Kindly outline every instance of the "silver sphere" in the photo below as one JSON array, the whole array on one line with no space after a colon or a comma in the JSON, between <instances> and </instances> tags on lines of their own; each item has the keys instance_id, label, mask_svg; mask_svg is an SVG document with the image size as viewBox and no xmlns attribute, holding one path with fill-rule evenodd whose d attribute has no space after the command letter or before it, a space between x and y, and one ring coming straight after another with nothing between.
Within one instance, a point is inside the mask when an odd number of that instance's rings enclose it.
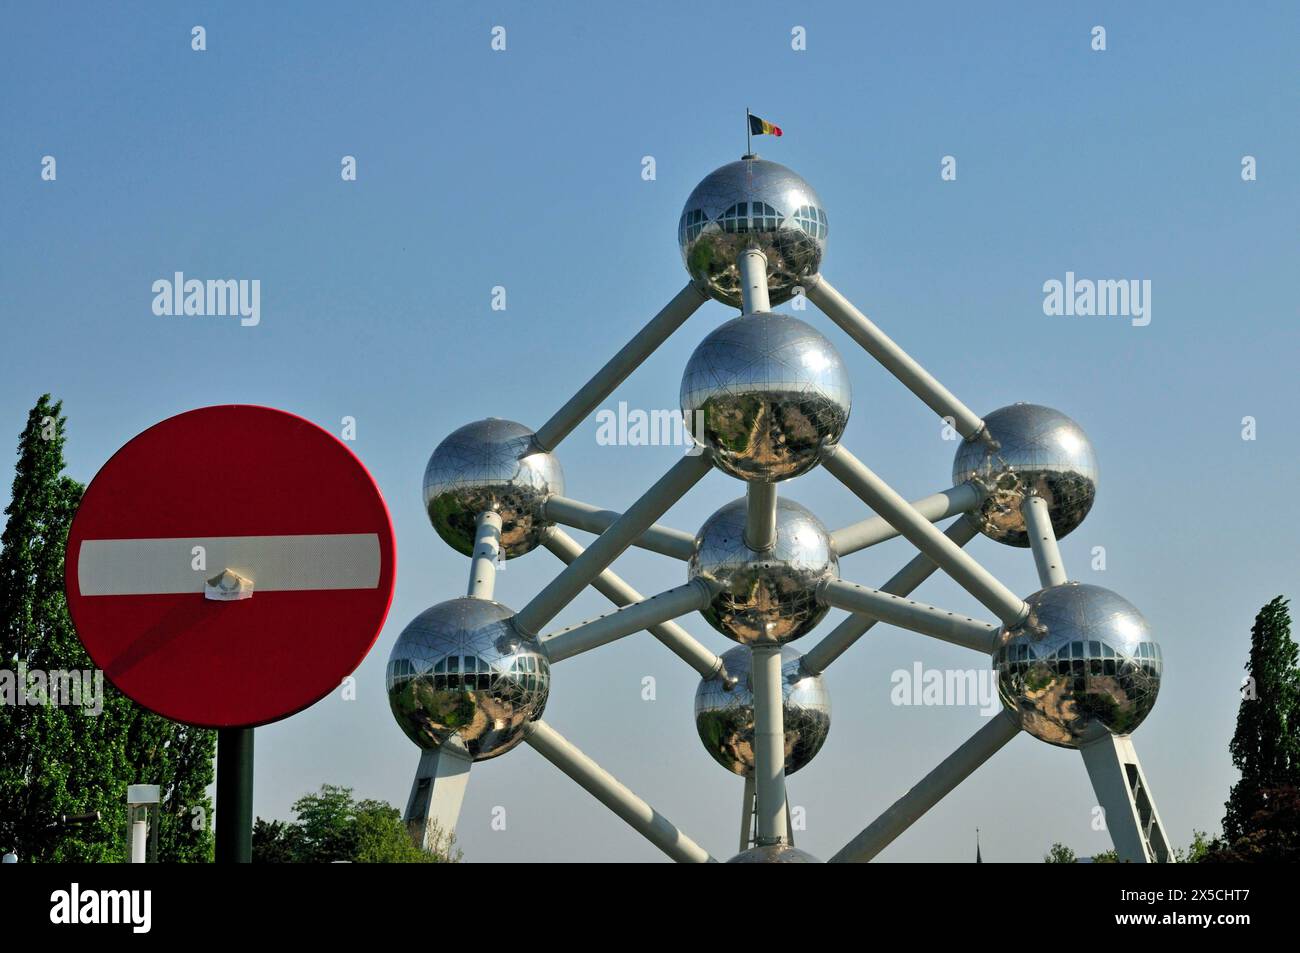
<instances>
[{"instance_id":1,"label":"silver sphere","mask_svg":"<svg viewBox=\"0 0 1300 953\"><path fill-rule=\"evenodd\" d=\"M521 635L511 623L514 612L498 602L462 596L436 605L419 614L400 634L387 664L386 681L391 710L401 729L422 749L437 749L447 745L476 761L491 759L511 749L522 740L525 724L541 715L547 700L550 681L549 664L536 642Z\"/></svg>"},{"instance_id":2,"label":"silver sphere","mask_svg":"<svg viewBox=\"0 0 1300 953\"><path fill-rule=\"evenodd\" d=\"M738 680L729 692L720 678L702 679L695 694L695 723L700 739L714 760L731 772L748 777L754 774L754 718L751 648L738 645L722 655L727 673ZM800 667L801 653L788 646L781 649L781 668L784 729L785 774L792 774L808 764L821 748L829 732L831 716L830 696L821 675L807 675Z\"/></svg>"},{"instance_id":3,"label":"silver sphere","mask_svg":"<svg viewBox=\"0 0 1300 953\"><path fill-rule=\"evenodd\" d=\"M689 579L701 578L715 588L716 594L701 614L717 631L744 645L765 642L788 643L812 630L829 610L816 596L821 581L838 576L838 560L825 527L808 509L782 496L777 503L775 547L762 552L750 548L743 539L748 509L744 498L725 505L706 520L695 539L695 549L688 565Z\"/></svg>"},{"instance_id":4,"label":"silver sphere","mask_svg":"<svg viewBox=\"0 0 1300 953\"><path fill-rule=\"evenodd\" d=\"M1121 596L1101 587L1070 583L1037 591L1026 599L1031 611L1027 620L1016 628L1002 630L993 658L1001 699L1029 733L1052 744L1077 749L1109 734L1124 735L1136 729L1151 711L1159 690L1162 674L1162 655L1142 614Z\"/></svg>"},{"instance_id":5,"label":"silver sphere","mask_svg":"<svg viewBox=\"0 0 1300 953\"><path fill-rule=\"evenodd\" d=\"M838 443L847 424L851 406L851 383L841 358L829 341L810 325L788 315L766 312L735 318L712 331L693 352L682 378L680 402L686 424L720 470L746 481L773 482L788 479L812 469Z\"/></svg>"},{"instance_id":6,"label":"silver sphere","mask_svg":"<svg viewBox=\"0 0 1300 953\"><path fill-rule=\"evenodd\" d=\"M1099 472L1095 452L1085 433L1072 419L1053 409L1033 404L1019 403L994 411L983 419L992 444L981 437L966 440L959 446L953 465L954 485L974 480L989 490L982 507L970 514L982 534L999 542L1018 547L1029 546L1021 505L1028 494L1040 495L1047 502L1051 520L1058 540L1076 528L1084 520L1095 500Z\"/></svg>"},{"instance_id":7,"label":"silver sphere","mask_svg":"<svg viewBox=\"0 0 1300 953\"><path fill-rule=\"evenodd\" d=\"M793 846L782 843L752 847L728 860L727 864L759 864L794 863L821 863L821 861L809 853Z\"/></svg>"},{"instance_id":8,"label":"silver sphere","mask_svg":"<svg viewBox=\"0 0 1300 953\"><path fill-rule=\"evenodd\" d=\"M819 271L826 244L827 218L821 201L808 182L783 165L751 156L716 169L697 185L686 202L679 224L678 240L684 262L693 279L713 298L735 307L742 306L737 258L746 248L756 248L766 255L769 296L773 305L789 300L797 287Z\"/></svg>"},{"instance_id":9,"label":"silver sphere","mask_svg":"<svg viewBox=\"0 0 1300 953\"><path fill-rule=\"evenodd\" d=\"M541 530L548 524L540 518L542 504L549 495L564 495L563 475L556 456L537 447L532 430L518 423L494 417L465 425L446 437L433 452L424 473L423 490L425 508L434 527L445 542L464 555L473 555L478 515L487 510L496 512L502 519L501 548L506 559L522 555L539 545Z\"/></svg>"}]
</instances>

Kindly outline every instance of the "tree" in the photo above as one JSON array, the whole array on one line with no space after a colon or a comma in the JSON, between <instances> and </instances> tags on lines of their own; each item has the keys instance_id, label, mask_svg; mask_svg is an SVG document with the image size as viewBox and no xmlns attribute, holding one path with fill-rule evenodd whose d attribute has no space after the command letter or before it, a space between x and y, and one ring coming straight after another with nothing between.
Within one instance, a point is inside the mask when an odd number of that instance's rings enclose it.
<instances>
[{"instance_id":1,"label":"tree","mask_svg":"<svg viewBox=\"0 0 1300 953\"><path fill-rule=\"evenodd\" d=\"M421 863L458 862L461 856L454 846L454 837L450 837L434 852L421 850L412 841L397 809L386 802L375 800L354 801L351 788L323 784L319 793L304 795L293 804L295 822L256 820L253 833L253 861L265 863L320 863L343 862L372 863Z\"/></svg>"},{"instance_id":2,"label":"tree","mask_svg":"<svg viewBox=\"0 0 1300 953\"><path fill-rule=\"evenodd\" d=\"M1230 747L1234 765L1242 775L1231 791L1223 823L1224 840L1230 844L1252 833L1255 817L1270 817L1269 792L1300 786L1300 670L1297 644L1291 639L1288 601L1279 595L1259 611L1252 628L1251 650L1246 669L1250 677L1240 705L1236 728Z\"/></svg>"},{"instance_id":3,"label":"tree","mask_svg":"<svg viewBox=\"0 0 1300 953\"><path fill-rule=\"evenodd\" d=\"M68 531L84 487L63 473L66 422L61 405L46 394L32 407L19 442L18 459L0 547L0 840L27 861L114 861L126 859L126 786L132 783L158 783L163 791L159 844L160 860L205 860L211 856L210 805L204 790L212 782L215 733L169 722L141 709L97 675L72 626L64 596L64 557ZM91 704L69 705L48 689L54 673L79 673L102 686L102 695ZM100 821L71 830L52 823L61 815L98 812ZM33 701L26 688L46 684Z\"/></svg>"},{"instance_id":4,"label":"tree","mask_svg":"<svg viewBox=\"0 0 1300 953\"><path fill-rule=\"evenodd\" d=\"M1242 827L1247 832L1236 838L1223 837L1207 845L1200 859L1203 863L1295 863L1300 860L1300 788L1288 785L1266 788L1260 792L1259 802L1261 806L1248 818L1244 819Z\"/></svg>"},{"instance_id":5,"label":"tree","mask_svg":"<svg viewBox=\"0 0 1300 953\"><path fill-rule=\"evenodd\" d=\"M1052 845L1049 851L1044 857L1044 863L1076 863L1077 861L1074 851L1061 843L1057 842Z\"/></svg>"}]
</instances>

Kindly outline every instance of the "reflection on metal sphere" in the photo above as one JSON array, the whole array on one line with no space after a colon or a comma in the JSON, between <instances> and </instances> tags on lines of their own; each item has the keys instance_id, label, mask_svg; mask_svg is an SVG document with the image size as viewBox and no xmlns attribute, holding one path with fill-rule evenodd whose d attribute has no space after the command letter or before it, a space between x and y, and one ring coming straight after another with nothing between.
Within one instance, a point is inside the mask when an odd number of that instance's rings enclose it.
<instances>
[{"instance_id":1,"label":"reflection on metal sphere","mask_svg":"<svg viewBox=\"0 0 1300 953\"><path fill-rule=\"evenodd\" d=\"M753 847L731 858L727 863L732 864L742 864L807 863L822 863L817 858L805 851L782 843L778 844Z\"/></svg>"},{"instance_id":2,"label":"reflection on metal sphere","mask_svg":"<svg viewBox=\"0 0 1300 953\"><path fill-rule=\"evenodd\" d=\"M423 489L425 508L434 527L445 542L464 555L473 555L478 514L488 509L497 513L502 519L501 550L506 558L522 555L535 547L546 524L540 517L541 506L549 495L563 495L563 476L556 456L537 447L532 430L509 420L491 418L465 425L446 437L434 451L425 470Z\"/></svg>"},{"instance_id":3,"label":"reflection on metal sphere","mask_svg":"<svg viewBox=\"0 0 1300 953\"><path fill-rule=\"evenodd\" d=\"M402 730L420 747L433 750L447 744L476 761L487 760L513 748L522 740L524 725L542 714L547 699L550 679L548 662L535 641L522 636L510 623L514 611L492 600L463 597L437 604L418 615L400 634L388 661L386 681L391 710Z\"/></svg>"},{"instance_id":4,"label":"reflection on metal sphere","mask_svg":"<svg viewBox=\"0 0 1300 953\"><path fill-rule=\"evenodd\" d=\"M695 550L689 562L689 578L701 578L715 588L716 594L702 613L715 630L744 645L762 642L788 643L814 629L829 609L817 599L817 589L822 580L838 576L838 561L825 528L810 511L783 496L777 502L776 541L772 550L754 551L744 541L747 505L744 498L725 505L706 520L696 537Z\"/></svg>"},{"instance_id":5,"label":"reflection on metal sphere","mask_svg":"<svg viewBox=\"0 0 1300 953\"><path fill-rule=\"evenodd\" d=\"M1019 403L995 411L983 419L994 445L977 436L960 444L953 465L954 485L975 480L990 492L982 507L971 514L981 533L997 541L1019 547L1029 546L1021 505L1027 494L1037 494L1047 502L1051 520L1058 540L1081 524L1095 500L1099 471L1093 447L1079 425L1060 412L1038 405Z\"/></svg>"},{"instance_id":6,"label":"reflection on metal sphere","mask_svg":"<svg viewBox=\"0 0 1300 953\"><path fill-rule=\"evenodd\" d=\"M795 172L777 163L753 157L730 163L713 171L695 187L684 207L679 224L678 242L688 272L713 298L735 307L742 307L737 258L744 249L757 248L766 255L770 302L776 305L794 296L794 289L819 270L826 243L827 217L821 202L813 188Z\"/></svg>"},{"instance_id":7,"label":"reflection on metal sphere","mask_svg":"<svg viewBox=\"0 0 1300 953\"><path fill-rule=\"evenodd\" d=\"M1014 629L1002 631L993 659L1001 698L1008 709L1019 716L1025 730L1044 741L1067 748L1078 748L1110 734L1129 734L1141 724L1154 705L1162 677L1162 655L1142 614L1122 597L1101 587L1071 583L1041 590L1025 599L1031 610L1026 621Z\"/></svg>"},{"instance_id":8,"label":"reflection on metal sphere","mask_svg":"<svg viewBox=\"0 0 1300 953\"><path fill-rule=\"evenodd\" d=\"M842 437L851 409L851 383L840 356L830 342L810 325L788 315L764 312L735 318L712 331L692 354L683 376L680 393L681 408L695 438L707 448L719 469L741 479L775 483L811 470Z\"/></svg>"},{"instance_id":9,"label":"reflection on metal sphere","mask_svg":"<svg viewBox=\"0 0 1300 953\"><path fill-rule=\"evenodd\" d=\"M738 680L729 692L718 677L701 680L695 695L695 721L698 734L705 747L718 763L735 774L752 777L754 769L754 718L751 655L749 646L737 646L722 655L727 672ZM810 762L822 747L829 731L831 715L830 697L822 678L804 673L800 667L800 653L788 646L782 648L781 668L784 728L785 774L792 774Z\"/></svg>"}]
</instances>

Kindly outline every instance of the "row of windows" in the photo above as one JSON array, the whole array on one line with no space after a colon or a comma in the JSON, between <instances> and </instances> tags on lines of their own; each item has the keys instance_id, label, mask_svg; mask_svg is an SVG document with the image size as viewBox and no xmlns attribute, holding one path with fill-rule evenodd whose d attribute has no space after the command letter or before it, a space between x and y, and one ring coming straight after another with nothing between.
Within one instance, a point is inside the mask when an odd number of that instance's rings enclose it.
<instances>
[{"instance_id":1,"label":"row of windows","mask_svg":"<svg viewBox=\"0 0 1300 953\"><path fill-rule=\"evenodd\" d=\"M517 687L530 694L545 686L546 677L537 657L527 656L514 659L505 675L496 672L488 661L473 655L462 656L449 656L439 660L432 668L432 683L435 691L458 690L490 690L498 679L505 678L507 686L497 686L498 691ZM421 676L409 659L397 659L390 664L389 677L394 679Z\"/></svg>"},{"instance_id":2,"label":"row of windows","mask_svg":"<svg viewBox=\"0 0 1300 953\"><path fill-rule=\"evenodd\" d=\"M737 203L723 212L717 221L722 230L731 234L774 231L779 227L781 215L770 204L755 201ZM814 206L802 206L791 216L791 220L808 235L819 240L824 239L828 233L827 217L824 211ZM694 241L710 221L702 210L696 209L684 213L679 223L679 243L684 244Z\"/></svg>"},{"instance_id":3,"label":"row of windows","mask_svg":"<svg viewBox=\"0 0 1300 953\"><path fill-rule=\"evenodd\" d=\"M1054 666L1057 675L1081 677L1087 675L1131 678L1141 672L1150 677L1157 678L1161 675L1162 664L1155 660L1132 661L1125 658L1110 657L1106 658L1072 659L1059 657L1054 660L1046 660L1042 662L1018 661L1004 661L999 663L998 668L1002 673L1024 676L1040 665Z\"/></svg>"},{"instance_id":4,"label":"row of windows","mask_svg":"<svg viewBox=\"0 0 1300 953\"><path fill-rule=\"evenodd\" d=\"M1064 660L1075 659L1126 659L1130 657L1116 651L1112 646L1099 640L1075 641L1062 646L1055 654L1055 658ZM998 653L998 662L1028 661L1036 658L1029 644L1023 642L1002 647ZM1162 659L1159 644L1151 642L1140 642L1130 658L1157 660Z\"/></svg>"}]
</instances>

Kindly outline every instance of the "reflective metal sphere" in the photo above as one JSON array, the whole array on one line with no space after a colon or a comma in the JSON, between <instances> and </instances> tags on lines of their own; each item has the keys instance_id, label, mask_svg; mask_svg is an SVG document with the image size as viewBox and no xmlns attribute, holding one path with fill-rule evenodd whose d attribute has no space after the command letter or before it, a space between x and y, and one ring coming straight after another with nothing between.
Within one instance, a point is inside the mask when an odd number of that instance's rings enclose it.
<instances>
[{"instance_id":1,"label":"reflective metal sphere","mask_svg":"<svg viewBox=\"0 0 1300 953\"><path fill-rule=\"evenodd\" d=\"M732 319L709 334L691 356L682 379L680 401L687 425L721 470L741 479L773 482L788 479L812 469L841 439L851 408L851 384L841 358L829 341L810 325L788 315L764 312Z\"/></svg>"},{"instance_id":2,"label":"reflective metal sphere","mask_svg":"<svg viewBox=\"0 0 1300 953\"><path fill-rule=\"evenodd\" d=\"M953 465L954 485L975 480L990 492L982 507L970 514L983 535L1011 546L1027 547L1029 543L1020 504L1030 492L1046 499L1051 519L1058 540L1080 525L1094 503L1099 471L1093 447L1079 425L1060 412L1038 405L1019 403L995 411L984 418L988 434L996 441L996 447L977 437L960 444Z\"/></svg>"},{"instance_id":3,"label":"reflective metal sphere","mask_svg":"<svg viewBox=\"0 0 1300 953\"><path fill-rule=\"evenodd\" d=\"M792 846L780 844L753 847L731 858L727 863L732 864L748 864L761 863L765 864L782 863L822 863L817 858L807 852Z\"/></svg>"},{"instance_id":4,"label":"reflective metal sphere","mask_svg":"<svg viewBox=\"0 0 1300 953\"><path fill-rule=\"evenodd\" d=\"M1141 724L1154 705L1162 677L1162 655L1141 612L1117 594L1096 586L1071 583L1038 591L1026 599L1031 611L1026 621L1014 629L1001 631L999 646L992 655L1003 704L1019 717L1025 730L1044 741L1067 748L1079 748L1107 734L1129 734Z\"/></svg>"},{"instance_id":5,"label":"reflective metal sphere","mask_svg":"<svg viewBox=\"0 0 1300 953\"><path fill-rule=\"evenodd\" d=\"M749 646L737 646L722 655L727 672L738 680L729 692L720 678L702 679L695 694L695 722L700 739L713 758L727 770L743 776L752 776L754 769L754 717L751 654ZM785 774L792 774L810 762L821 748L829 732L831 713L829 693L821 676L808 675L800 669L801 653L788 646L782 648L782 681L784 732Z\"/></svg>"},{"instance_id":6,"label":"reflective metal sphere","mask_svg":"<svg viewBox=\"0 0 1300 953\"><path fill-rule=\"evenodd\" d=\"M490 418L462 426L443 440L433 452L425 471L423 489L425 508L434 527L445 542L464 555L473 555L478 514L488 509L501 515L501 550L506 559L527 553L538 544L541 530L547 525L540 517L541 507L547 496L564 494L563 474L555 455L537 448L532 429L508 420Z\"/></svg>"},{"instance_id":7,"label":"reflective metal sphere","mask_svg":"<svg viewBox=\"0 0 1300 953\"><path fill-rule=\"evenodd\" d=\"M838 561L825 528L810 511L783 496L778 499L775 546L763 553L749 548L744 539L747 506L744 498L725 505L706 520L696 537L695 550L688 564L689 579L701 578L716 588L716 595L701 613L717 631L744 645L760 642L789 642L813 630L829 609L817 600L817 587L824 579L838 576Z\"/></svg>"},{"instance_id":8,"label":"reflective metal sphere","mask_svg":"<svg viewBox=\"0 0 1300 953\"><path fill-rule=\"evenodd\" d=\"M697 185L686 202L679 224L678 240L686 268L697 283L715 299L736 307L742 307L737 258L744 249L754 247L766 254L770 302L775 305L790 299L796 287L818 272L826 244L827 220L823 205L812 187L793 171L777 163L754 157L733 162L716 169Z\"/></svg>"},{"instance_id":9,"label":"reflective metal sphere","mask_svg":"<svg viewBox=\"0 0 1300 953\"><path fill-rule=\"evenodd\" d=\"M463 597L437 604L418 615L400 634L388 661L386 681L391 710L401 728L420 748L433 749L448 745L477 761L487 760L513 748L521 741L524 725L542 714L547 699L550 679L548 662L535 641L521 636L510 622L514 611L492 600Z\"/></svg>"}]
</instances>

